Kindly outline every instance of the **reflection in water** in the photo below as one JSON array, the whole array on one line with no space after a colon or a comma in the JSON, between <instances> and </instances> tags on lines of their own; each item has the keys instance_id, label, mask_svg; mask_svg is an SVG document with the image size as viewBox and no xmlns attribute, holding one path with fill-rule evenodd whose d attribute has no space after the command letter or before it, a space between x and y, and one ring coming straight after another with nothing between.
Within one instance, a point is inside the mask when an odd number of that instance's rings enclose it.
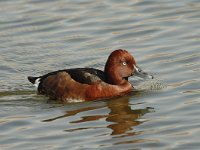
<instances>
[{"instance_id":1,"label":"reflection in water","mask_svg":"<svg viewBox=\"0 0 200 150\"><path fill-rule=\"evenodd\" d=\"M106 121L112 122L113 123L109 125L108 128L112 129L112 135L122 134L128 132L126 131L132 130L132 127L135 126L136 126L142 123L143 122L138 120L138 119L145 114L149 112L149 108L142 109L138 109L132 110L132 109L129 103L129 99L127 97L123 97L121 98L113 101L109 101L107 104L107 105L110 110L110 112L106 119Z\"/></svg>"},{"instance_id":2,"label":"reflection in water","mask_svg":"<svg viewBox=\"0 0 200 150\"><path fill-rule=\"evenodd\" d=\"M200 27L200 0L166 0L162 1L154 0L106 0L102 1L94 0L1 0L0 5L0 109L0 150L20 150L27 146L31 149L105 149L114 150L133 149L179 149L183 150L194 149L198 150L200 146L200 121L199 117L200 109ZM137 62L147 71L156 77L153 81L142 81L138 78L131 78L134 87L142 92L142 96L131 95L131 96L111 100L67 105L46 103L46 97L37 96L34 89L27 81L27 76L31 74L40 75L52 71L66 68L91 67L102 69L109 53L117 48L123 48L128 50L137 58ZM148 104L156 108L157 113L149 113ZM168 86L163 88L163 82ZM140 105L136 102L145 102Z\"/></svg>"},{"instance_id":3,"label":"reflection in water","mask_svg":"<svg viewBox=\"0 0 200 150\"><path fill-rule=\"evenodd\" d=\"M101 115L99 114L87 116L82 116L81 119L76 120L69 122L72 123L82 123L92 121L97 121L101 119L104 119L111 124L106 127L113 130L112 131L111 135L116 135L123 134L129 131L133 130L132 126L136 126L142 123L144 121L139 121L138 119L145 114L151 111L154 108L135 109L134 111L131 107L131 103L130 105L129 100L130 96L126 96L115 99L117 98L110 100L106 101L106 106L110 111L108 114ZM43 120L43 122L47 122L54 121L58 119L76 115L76 114L88 111L100 109L105 107L105 106L100 105L102 106L87 107L81 108L74 110L70 111L66 111L66 114L53 118L45 120ZM85 127L83 128L74 128L65 130L65 131L70 132L76 131L79 130L84 130L94 128L105 128L103 127Z\"/></svg>"},{"instance_id":4,"label":"reflection in water","mask_svg":"<svg viewBox=\"0 0 200 150\"><path fill-rule=\"evenodd\" d=\"M64 115L53 118L47 119L42 121L44 122L48 122L53 121L58 119L67 117L76 115L76 114L87 111L101 108L102 106L97 107L99 106L95 107L90 107L82 108L70 111L66 111L66 115L65 113Z\"/></svg>"}]
</instances>

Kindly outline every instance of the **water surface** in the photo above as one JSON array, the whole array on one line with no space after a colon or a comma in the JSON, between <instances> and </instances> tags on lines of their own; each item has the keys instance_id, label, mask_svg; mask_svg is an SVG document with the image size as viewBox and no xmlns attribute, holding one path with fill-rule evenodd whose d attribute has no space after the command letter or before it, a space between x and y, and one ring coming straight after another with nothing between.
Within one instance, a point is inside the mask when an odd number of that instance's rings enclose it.
<instances>
[{"instance_id":1,"label":"water surface","mask_svg":"<svg viewBox=\"0 0 200 150\"><path fill-rule=\"evenodd\" d=\"M42 1L36 0L0 0L0 126L0 146L2 150L24 149L28 150L39 149L68 149L72 150L105 149L125 149L129 150L138 149L200 149L200 121L199 117L200 111L200 27L200 2L196 0L184 0L180 1L166 0L162 1L154 0L130 0L120 1L108 0L104 1L90 0L60 0L54 1L46 0ZM40 75L60 69L76 67L94 67L102 70L109 53L118 48L127 49L135 58L139 66L156 77L154 81L145 81L135 78L130 80L138 90L126 96L108 100L63 105L55 103L47 103L47 98L37 95L34 88L27 80L27 75Z\"/></svg>"}]
</instances>

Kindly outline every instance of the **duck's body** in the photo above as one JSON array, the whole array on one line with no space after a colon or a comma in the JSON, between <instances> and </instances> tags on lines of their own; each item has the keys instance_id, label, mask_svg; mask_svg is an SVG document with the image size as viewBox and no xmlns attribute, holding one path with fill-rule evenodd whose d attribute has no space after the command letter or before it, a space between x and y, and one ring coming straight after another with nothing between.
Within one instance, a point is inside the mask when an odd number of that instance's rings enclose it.
<instances>
[{"instance_id":1,"label":"duck's body","mask_svg":"<svg viewBox=\"0 0 200 150\"><path fill-rule=\"evenodd\" d=\"M133 90L133 86L128 82L128 77L132 76L134 71L138 71L138 68L136 68L136 64L134 58L126 51L120 49L112 52L107 61L105 66L105 70L103 71L97 69L89 68L78 68L61 70L49 73L45 75L37 77L28 77L29 81L34 84L37 82L39 82L37 89L39 94L47 95L52 99L60 100L66 103L70 98L70 102L72 99L85 101L92 100L100 99L109 98L122 95L129 92ZM147 75L144 72L143 75Z\"/></svg>"}]
</instances>

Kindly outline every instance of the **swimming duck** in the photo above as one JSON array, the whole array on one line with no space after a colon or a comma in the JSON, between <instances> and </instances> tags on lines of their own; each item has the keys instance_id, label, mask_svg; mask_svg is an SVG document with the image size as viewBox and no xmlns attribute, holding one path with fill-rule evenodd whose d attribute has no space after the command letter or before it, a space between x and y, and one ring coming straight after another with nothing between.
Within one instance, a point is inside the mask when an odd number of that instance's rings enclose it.
<instances>
[{"instance_id":1,"label":"swimming duck","mask_svg":"<svg viewBox=\"0 0 200 150\"><path fill-rule=\"evenodd\" d=\"M121 96L130 92L133 90L133 86L128 80L128 78L134 75L144 78L153 78L153 76L148 74L144 72L138 67L134 58L128 51L119 49L112 52L109 56L105 65L104 72L98 69L90 68L77 68L60 70L48 73L42 76L35 77L29 76L28 79L31 83L37 85L38 94L47 95L50 99L59 100L64 102L68 102L72 100L88 101L92 100L112 98L112 97Z\"/></svg>"}]
</instances>

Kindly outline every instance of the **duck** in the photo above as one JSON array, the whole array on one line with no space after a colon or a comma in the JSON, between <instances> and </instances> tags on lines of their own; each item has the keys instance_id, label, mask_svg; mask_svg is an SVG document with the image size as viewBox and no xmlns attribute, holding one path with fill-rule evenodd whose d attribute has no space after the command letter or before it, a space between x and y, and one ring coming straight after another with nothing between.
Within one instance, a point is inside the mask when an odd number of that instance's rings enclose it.
<instances>
[{"instance_id":1,"label":"duck","mask_svg":"<svg viewBox=\"0 0 200 150\"><path fill-rule=\"evenodd\" d=\"M65 69L51 72L44 75L35 77L33 76L28 76L28 80L37 87L37 93L40 95L44 95L48 97L52 100L58 100L64 102L74 102L77 100L84 101L88 101L102 99L109 99L115 97L122 96L133 91L134 87L129 81L129 77L134 76L134 75L143 78L148 78L153 79L153 76L143 71L138 66L133 56L127 50L120 49L112 51L105 64L104 71L98 69L92 68L77 68Z\"/></svg>"}]
</instances>

